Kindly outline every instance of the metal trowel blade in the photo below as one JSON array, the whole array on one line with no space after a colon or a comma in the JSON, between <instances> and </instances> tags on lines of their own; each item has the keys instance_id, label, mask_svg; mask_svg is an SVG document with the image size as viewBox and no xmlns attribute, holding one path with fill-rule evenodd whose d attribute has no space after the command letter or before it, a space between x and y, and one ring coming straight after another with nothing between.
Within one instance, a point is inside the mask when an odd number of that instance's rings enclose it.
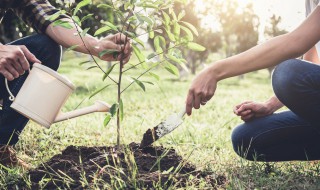
<instances>
[{"instance_id":1,"label":"metal trowel blade","mask_svg":"<svg viewBox=\"0 0 320 190\"><path fill-rule=\"evenodd\" d=\"M144 132L143 138L140 145L140 148L146 147L150 145L157 140L162 137L168 134L178 127L180 125L183 123L183 117L185 114L185 108L183 108L183 110L179 113L172 114L159 124L155 127L151 129L148 129L145 134Z\"/></svg>"}]
</instances>

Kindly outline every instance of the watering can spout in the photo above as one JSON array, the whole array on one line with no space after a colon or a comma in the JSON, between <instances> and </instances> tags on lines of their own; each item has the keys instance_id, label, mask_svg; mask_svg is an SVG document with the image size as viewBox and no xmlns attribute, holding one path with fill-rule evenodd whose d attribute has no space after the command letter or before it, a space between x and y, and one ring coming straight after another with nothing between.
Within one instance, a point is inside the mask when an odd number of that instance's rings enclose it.
<instances>
[{"instance_id":1,"label":"watering can spout","mask_svg":"<svg viewBox=\"0 0 320 190\"><path fill-rule=\"evenodd\" d=\"M106 103L102 101L96 101L95 104L92 105L87 107L75 110L70 112L64 113L60 112L57 116L54 121L54 123L62 121L73 118L83 115L95 112L107 112L110 110L110 106Z\"/></svg>"}]
</instances>

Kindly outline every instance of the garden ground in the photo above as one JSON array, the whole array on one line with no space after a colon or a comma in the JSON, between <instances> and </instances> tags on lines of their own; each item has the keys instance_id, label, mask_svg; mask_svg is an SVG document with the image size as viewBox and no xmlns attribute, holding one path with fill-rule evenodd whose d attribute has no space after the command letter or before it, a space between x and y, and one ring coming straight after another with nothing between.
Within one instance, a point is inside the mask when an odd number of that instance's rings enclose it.
<instances>
[{"instance_id":1,"label":"garden ground","mask_svg":"<svg viewBox=\"0 0 320 190\"><path fill-rule=\"evenodd\" d=\"M272 95L269 76L266 70L247 74L241 81L237 76L219 83L215 96L206 106L199 110L194 111L192 117L185 117L184 122L180 127L170 134L156 142L155 146L162 146L174 149L183 159L196 166L199 170L211 172L218 176L226 176L224 184L215 188L228 189L320 189L320 180L319 176L320 166L319 162L290 162L266 164L246 161L238 157L233 151L230 138L232 129L242 121L233 114L233 106L245 100L251 100L264 101ZM17 146L18 155L33 166L37 167L65 149L69 146L114 146L116 142L116 126L115 119L112 119L108 126L103 126L104 114L96 113L52 125L50 129L46 129L32 122L26 127ZM122 124L122 144L139 143L144 132L149 128L153 127L174 112L180 111L183 106L186 95L192 76L181 80L158 67L154 72L160 76L162 80L158 81L149 76L141 80L152 80L155 85L146 85L146 93L137 85L133 85L123 96L124 110L124 120ZM100 99L112 104L116 101L116 88L112 86L90 99L87 98L96 90L103 86L102 75L98 69L85 70L90 64L77 65L87 57L75 58L67 53L59 71L73 81L77 88L67 102L64 110L72 110L83 101L80 107L91 104L96 100ZM11 169L1 169L0 174L0 189L5 189L8 185L17 183L23 177L25 182L30 183L30 177L18 167ZM188 184L186 188L195 189L197 184ZM129 74L135 76L135 70L131 70ZM116 79L116 72L110 75ZM124 81L127 85L130 80Z\"/></svg>"}]
</instances>

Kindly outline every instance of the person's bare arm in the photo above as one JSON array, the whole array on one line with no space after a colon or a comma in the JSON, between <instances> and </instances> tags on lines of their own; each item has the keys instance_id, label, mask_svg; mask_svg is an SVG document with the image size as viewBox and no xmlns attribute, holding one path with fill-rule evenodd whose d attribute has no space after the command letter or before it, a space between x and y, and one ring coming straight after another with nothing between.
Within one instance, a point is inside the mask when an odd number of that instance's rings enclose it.
<instances>
[{"instance_id":1,"label":"person's bare arm","mask_svg":"<svg viewBox=\"0 0 320 190\"><path fill-rule=\"evenodd\" d=\"M320 64L320 62L318 54L315 46L312 47L312 48L303 55L303 59L317 64Z\"/></svg>"},{"instance_id":2,"label":"person's bare arm","mask_svg":"<svg viewBox=\"0 0 320 190\"><path fill-rule=\"evenodd\" d=\"M217 62L213 64L203 71L195 78L190 87L186 101L186 113L191 116L192 108L199 109L200 105L204 105L207 101L211 99L215 92L217 83L220 80L253 71L274 66L288 59L299 57L313 47L320 39L320 24L319 20L320 16L320 6L318 6L305 21L296 29L292 32L274 38L245 52Z\"/></svg>"},{"instance_id":3,"label":"person's bare arm","mask_svg":"<svg viewBox=\"0 0 320 190\"><path fill-rule=\"evenodd\" d=\"M123 51L124 53L124 63L127 63L130 57L131 53L130 39L123 34L118 33L114 35L110 35L100 40L88 34L87 34L81 39L75 26L71 19L64 18L63 20L69 22L71 26L74 26L74 28L69 29L59 26L54 26L53 23L48 26L46 30L46 34L54 40L61 45L65 47L70 47L75 45L78 46L74 49L77 51L88 54L90 53L95 56L98 56L100 52L107 49L112 50L116 50L120 52ZM120 53L116 58L111 54L107 54L100 58L107 61L120 61L121 57ZM78 31L82 31L80 27L77 25Z\"/></svg>"}]
</instances>

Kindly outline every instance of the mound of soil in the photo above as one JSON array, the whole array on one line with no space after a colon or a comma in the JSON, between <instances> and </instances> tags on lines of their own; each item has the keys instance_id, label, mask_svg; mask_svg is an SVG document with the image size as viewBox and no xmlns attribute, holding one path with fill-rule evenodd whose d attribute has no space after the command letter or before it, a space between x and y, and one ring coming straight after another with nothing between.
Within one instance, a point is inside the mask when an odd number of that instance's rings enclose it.
<instances>
[{"instance_id":1,"label":"mound of soil","mask_svg":"<svg viewBox=\"0 0 320 190\"><path fill-rule=\"evenodd\" d=\"M174 149L166 149L162 147L147 147L140 149L138 144L132 142L129 146L118 149L114 147L83 147L69 146L60 154L54 156L47 162L42 164L37 168L29 171L32 189L39 189L40 185L46 189L66 188L75 189L86 189L94 187L102 188L106 188L106 184L111 185L108 187L118 187L123 189L142 188L151 188L155 186L160 186L164 188L171 186L184 187L191 184L196 185L205 182L206 186L214 188L223 185L226 179L224 176L218 176L212 173L198 171L195 166L190 163L185 161L176 153Z\"/></svg>"}]
</instances>

